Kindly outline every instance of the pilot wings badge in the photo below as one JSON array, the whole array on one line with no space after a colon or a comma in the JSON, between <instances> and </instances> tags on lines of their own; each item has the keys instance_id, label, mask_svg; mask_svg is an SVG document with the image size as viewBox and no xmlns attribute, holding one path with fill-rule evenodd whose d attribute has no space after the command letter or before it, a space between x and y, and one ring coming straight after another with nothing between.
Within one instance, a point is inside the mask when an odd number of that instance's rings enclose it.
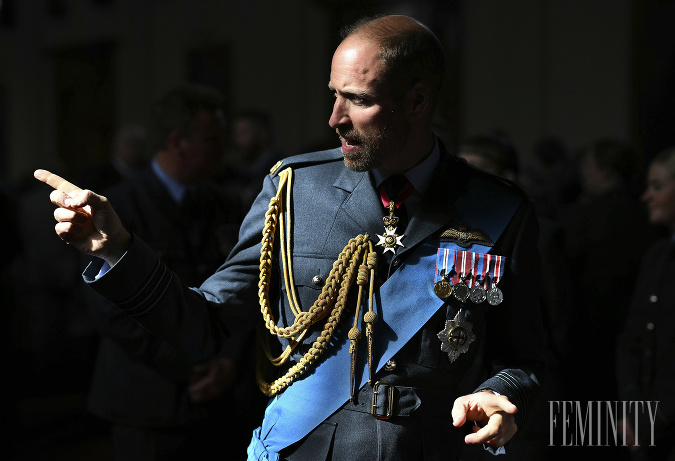
<instances>
[{"instance_id":1,"label":"pilot wings badge","mask_svg":"<svg viewBox=\"0 0 675 461\"><path fill-rule=\"evenodd\" d=\"M442 240L448 240L455 243L463 248L468 248L474 244L479 244L492 247L494 244L490 238L481 230L471 228L466 224L460 224L457 229L450 228L442 232L438 237Z\"/></svg>"}]
</instances>

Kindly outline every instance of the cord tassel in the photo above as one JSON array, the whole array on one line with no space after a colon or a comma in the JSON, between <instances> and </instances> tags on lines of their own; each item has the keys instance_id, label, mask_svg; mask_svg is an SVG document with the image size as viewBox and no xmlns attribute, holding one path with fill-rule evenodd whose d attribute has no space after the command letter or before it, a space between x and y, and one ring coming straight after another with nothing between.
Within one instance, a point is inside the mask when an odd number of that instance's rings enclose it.
<instances>
[{"instance_id":1,"label":"cord tassel","mask_svg":"<svg viewBox=\"0 0 675 461\"><path fill-rule=\"evenodd\" d=\"M350 357L351 361L350 368L350 401L353 401L354 395L354 386L356 366L358 347L358 341L361 337L361 333L359 329L354 327L350 330L349 334L350 342Z\"/></svg>"}]
</instances>

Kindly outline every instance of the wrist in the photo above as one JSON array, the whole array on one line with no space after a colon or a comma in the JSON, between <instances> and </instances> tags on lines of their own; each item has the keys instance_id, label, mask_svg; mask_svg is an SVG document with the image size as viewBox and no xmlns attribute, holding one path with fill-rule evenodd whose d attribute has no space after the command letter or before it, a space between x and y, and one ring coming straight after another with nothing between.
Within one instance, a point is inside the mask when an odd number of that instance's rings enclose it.
<instances>
[{"instance_id":1,"label":"wrist","mask_svg":"<svg viewBox=\"0 0 675 461\"><path fill-rule=\"evenodd\" d=\"M131 234L125 229L123 229L119 236L115 238L115 244L113 245L102 259L105 261L112 267L125 255L131 245L133 239Z\"/></svg>"},{"instance_id":2,"label":"wrist","mask_svg":"<svg viewBox=\"0 0 675 461\"><path fill-rule=\"evenodd\" d=\"M482 388L484 389L480 389L476 392L487 392L491 393L495 395L501 395L501 394L497 392L490 388Z\"/></svg>"}]
</instances>

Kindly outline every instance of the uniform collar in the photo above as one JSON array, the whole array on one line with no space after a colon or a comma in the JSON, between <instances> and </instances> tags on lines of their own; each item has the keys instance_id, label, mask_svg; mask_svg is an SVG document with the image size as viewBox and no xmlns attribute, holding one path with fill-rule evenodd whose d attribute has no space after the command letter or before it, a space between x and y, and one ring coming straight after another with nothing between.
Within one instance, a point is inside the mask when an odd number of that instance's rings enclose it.
<instances>
[{"instance_id":1,"label":"uniform collar","mask_svg":"<svg viewBox=\"0 0 675 461\"><path fill-rule=\"evenodd\" d=\"M409 182L412 184L418 194L423 195L429 183L440 160L440 151L438 139L434 136L434 146L430 154L421 162L404 173ZM373 169L373 177L375 184L378 188L389 175L378 169Z\"/></svg>"}]
</instances>

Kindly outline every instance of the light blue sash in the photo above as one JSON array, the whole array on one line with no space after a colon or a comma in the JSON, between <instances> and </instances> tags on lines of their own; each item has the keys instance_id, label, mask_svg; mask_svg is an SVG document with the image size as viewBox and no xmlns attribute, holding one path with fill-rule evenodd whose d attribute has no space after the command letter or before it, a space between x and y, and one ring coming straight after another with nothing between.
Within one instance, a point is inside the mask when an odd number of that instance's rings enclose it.
<instances>
[{"instance_id":1,"label":"light blue sash","mask_svg":"<svg viewBox=\"0 0 675 461\"><path fill-rule=\"evenodd\" d=\"M321 360L280 395L274 397L266 408L262 426L255 430L248 451L248 461L278 460L280 451L304 437L344 404L350 397L350 357L347 333L351 325L346 325L334 335ZM379 292L374 297L374 308L379 318L375 326L373 357L380 357L376 367L377 371L405 345L445 302L434 294L433 286L438 247L456 250L463 249L452 242L424 242L407 258L405 263L381 286ZM455 202L459 212L454 224L466 222L485 231L493 241L497 239L510 220L520 202L520 198L509 196L498 197L485 195L478 197L469 195ZM486 209L478 203L483 197L499 210L499 218L476 215L477 211ZM367 363L357 369L356 378L360 388L367 382ZM476 252L488 252L491 248L480 245L474 245L468 250Z\"/></svg>"}]
</instances>

